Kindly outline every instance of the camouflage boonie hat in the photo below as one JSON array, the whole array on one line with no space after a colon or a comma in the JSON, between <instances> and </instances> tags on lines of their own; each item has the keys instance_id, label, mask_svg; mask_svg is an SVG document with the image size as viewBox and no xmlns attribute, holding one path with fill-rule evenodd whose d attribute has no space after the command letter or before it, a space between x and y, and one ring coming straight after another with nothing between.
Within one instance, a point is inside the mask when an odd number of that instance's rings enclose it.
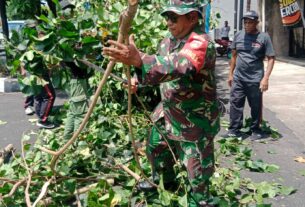
<instances>
[{"instance_id":1,"label":"camouflage boonie hat","mask_svg":"<svg viewBox=\"0 0 305 207\"><path fill-rule=\"evenodd\" d=\"M161 13L162 16L164 16L166 12L173 12L179 15L184 15L193 11L197 11L198 12L200 17L202 18L203 16L201 9L204 5L203 3L200 3L200 0L169 0L169 1L162 12Z\"/></svg>"}]
</instances>

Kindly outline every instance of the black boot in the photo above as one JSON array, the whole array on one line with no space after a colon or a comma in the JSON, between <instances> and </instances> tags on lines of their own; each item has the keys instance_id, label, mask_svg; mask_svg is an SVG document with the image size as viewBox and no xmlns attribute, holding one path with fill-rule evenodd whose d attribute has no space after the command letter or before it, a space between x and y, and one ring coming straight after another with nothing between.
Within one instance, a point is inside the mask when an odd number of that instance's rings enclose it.
<instances>
[{"instance_id":1,"label":"black boot","mask_svg":"<svg viewBox=\"0 0 305 207\"><path fill-rule=\"evenodd\" d=\"M147 192L152 190L156 190L157 188L151 184L151 183L146 180L142 181L140 181L137 186L137 188L138 190ZM152 182L158 184L159 182L159 175L157 173L153 172L152 175Z\"/></svg>"},{"instance_id":2,"label":"black boot","mask_svg":"<svg viewBox=\"0 0 305 207\"><path fill-rule=\"evenodd\" d=\"M157 188L147 181L145 179L144 181L140 181L137 186L137 189L141 191L148 192L153 191L151 190L156 190Z\"/></svg>"}]
</instances>

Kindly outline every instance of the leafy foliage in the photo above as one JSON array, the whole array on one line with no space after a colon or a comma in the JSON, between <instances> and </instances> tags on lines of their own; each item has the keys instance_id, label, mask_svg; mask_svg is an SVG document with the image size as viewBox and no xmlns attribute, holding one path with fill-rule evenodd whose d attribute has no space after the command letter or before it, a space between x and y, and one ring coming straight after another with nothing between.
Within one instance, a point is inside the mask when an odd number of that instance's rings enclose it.
<instances>
[{"instance_id":1,"label":"leafy foliage","mask_svg":"<svg viewBox=\"0 0 305 207\"><path fill-rule=\"evenodd\" d=\"M41 6L40 4L40 0L10 0L9 2L8 0L8 5L7 10L8 18L13 20L17 20L34 19L35 15L39 15L40 13Z\"/></svg>"}]
</instances>

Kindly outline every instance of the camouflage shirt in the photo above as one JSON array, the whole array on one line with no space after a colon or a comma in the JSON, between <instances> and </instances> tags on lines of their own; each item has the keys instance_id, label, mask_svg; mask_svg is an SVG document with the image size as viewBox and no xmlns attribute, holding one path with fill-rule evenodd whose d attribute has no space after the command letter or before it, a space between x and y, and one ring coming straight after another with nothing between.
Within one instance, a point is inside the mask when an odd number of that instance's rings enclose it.
<instances>
[{"instance_id":1,"label":"camouflage shirt","mask_svg":"<svg viewBox=\"0 0 305 207\"><path fill-rule=\"evenodd\" d=\"M155 122L164 117L166 130L168 133L168 138L181 141L188 141L195 142L206 137L212 137L216 135L219 130L219 116L216 92L216 83L214 74L215 64L215 48L208 35L204 33L199 25L192 33L181 40L176 39L170 35L161 42L157 55L149 55L142 53L141 56L143 63L141 71L136 71L140 82L144 85L153 85L160 84L161 96L161 101L153 112L152 117L153 121Z\"/></svg>"}]
</instances>

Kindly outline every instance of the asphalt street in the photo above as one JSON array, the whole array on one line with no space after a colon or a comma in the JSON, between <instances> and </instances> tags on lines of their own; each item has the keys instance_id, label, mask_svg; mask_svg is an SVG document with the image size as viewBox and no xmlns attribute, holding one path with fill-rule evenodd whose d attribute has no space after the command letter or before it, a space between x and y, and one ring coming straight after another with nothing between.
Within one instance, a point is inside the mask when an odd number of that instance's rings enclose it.
<instances>
[{"instance_id":1,"label":"asphalt street","mask_svg":"<svg viewBox=\"0 0 305 207\"><path fill-rule=\"evenodd\" d=\"M0 150L9 144L13 144L14 148L21 149L21 139L24 134L28 134L32 133L34 135L31 137L35 137L35 133L39 132L39 127L36 126L37 117L35 115L29 116L25 115L24 108L24 101L25 99L23 94L18 92L19 93L0 93ZM59 93L56 98L54 105L54 107L59 107L63 104L67 97L65 94Z\"/></svg>"},{"instance_id":2,"label":"asphalt street","mask_svg":"<svg viewBox=\"0 0 305 207\"><path fill-rule=\"evenodd\" d=\"M269 201L274 207L305 207L304 199L305 197L305 176L301 175L305 168L305 163L299 163L294 161L295 156L301 156L305 157L305 131L304 124L305 120L304 116L305 110L305 67L279 61L276 61L272 74L269 81L269 90L263 96L264 102L263 115L263 119L267 121L274 128L278 130L281 135L280 139L276 141L270 139L264 142L253 142L249 141L254 153L253 160L261 159L268 164L277 164L281 169L275 173L259 173L244 171L243 175L250 178L254 181L259 182L265 181L279 183L297 189L296 193L288 196L278 197ZM228 121L229 105L229 88L226 81L229 69L228 60L223 58L218 58L216 71L218 83L218 96L225 104L227 112L222 119ZM249 109L246 103L245 113L244 117L250 117ZM222 128L219 134L220 135L226 132L226 129Z\"/></svg>"},{"instance_id":3,"label":"asphalt street","mask_svg":"<svg viewBox=\"0 0 305 207\"><path fill-rule=\"evenodd\" d=\"M305 207L304 199L305 197L305 177L301 175L301 171L305 169L305 164L293 161L296 156L301 156L305 157L305 133L304 124L305 120L304 116L305 112L305 66L298 66L294 64L277 61L270 79L270 86L268 91L264 95L264 120L268 121L272 127L277 128L282 136L279 140L275 141L270 140L264 143L250 142L254 152L254 159L261 159L268 163L280 166L280 170L276 173L261 173L243 172L243 175L251 178L255 181L265 181L282 183L287 186L291 186L297 189L296 193L290 196L278 197L269 201L276 207L280 206L293 207ZM30 117L25 115L23 107L24 98L21 93L0 93L0 148L4 148L7 145L12 143L15 148L20 149L20 141L23 134L31 131L36 132L40 129L35 126L35 122L28 121L36 118L35 115ZM218 58L216 71L218 84L218 96L225 104L227 113L229 109L229 89L226 83L229 67L227 58ZM54 106L59 106L66 100L66 96L58 96ZM228 114L226 113L222 119L228 120ZM250 116L247 108L245 117ZM224 133L226 129L222 129L220 134Z\"/></svg>"}]
</instances>

